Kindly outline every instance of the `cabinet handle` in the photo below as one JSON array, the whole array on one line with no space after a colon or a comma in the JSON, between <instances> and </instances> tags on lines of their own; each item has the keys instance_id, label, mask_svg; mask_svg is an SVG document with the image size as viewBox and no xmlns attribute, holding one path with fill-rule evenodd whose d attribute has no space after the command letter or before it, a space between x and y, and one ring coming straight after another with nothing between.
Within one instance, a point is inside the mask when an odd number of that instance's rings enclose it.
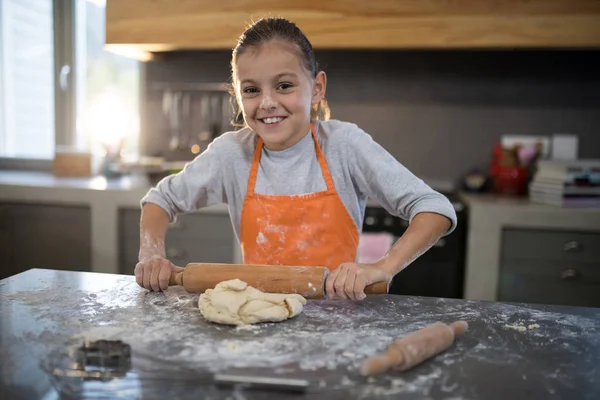
<instances>
[{"instance_id":1,"label":"cabinet handle","mask_svg":"<svg viewBox=\"0 0 600 400\"><path fill-rule=\"evenodd\" d=\"M166 255L167 259L179 258L180 259L185 257L185 251L180 249L172 248L167 248L166 251Z\"/></svg>"},{"instance_id":2,"label":"cabinet handle","mask_svg":"<svg viewBox=\"0 0 600 400\"><path fill-rule=\"evenodd\" d=\"M566 252L569 252L581 250L583 246L578 242L576 241L568 241L570 242L566 242L563 246L563 250Z\"/></svg>"},{"instance_id":3,"label":"cabinet handle","mask_svg":"<svg viewBox=\"0 0 600 400\"><path fill-rule=\"evenodd\" d=\"M572 268L569 268L562 271L560 276L562 280L575 280L580 278L581 274L577 270Z\"/></svg>"}]
</instances>

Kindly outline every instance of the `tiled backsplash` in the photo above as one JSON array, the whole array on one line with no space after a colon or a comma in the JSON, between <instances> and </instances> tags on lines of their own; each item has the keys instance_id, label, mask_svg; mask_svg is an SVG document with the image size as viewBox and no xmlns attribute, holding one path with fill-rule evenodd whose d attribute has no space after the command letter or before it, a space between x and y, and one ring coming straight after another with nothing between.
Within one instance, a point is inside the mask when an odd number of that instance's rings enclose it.
<instances>
[{"instance_id":1,"label":"tiled backsplash","mask_svg":"<svg viewBox=\"0 0 600 400\"><path fill-rule=\"evenodd\" d=\"M571 133L579 135L580 158L600 158L600 52L556 51L409 51L325 51L316 53L320 65L328 74L327 97L332 110L332 118L354 122L370 134L399 160L420 177L439 180L454 180L474 166L486 167L494 143L504 134L536 134ZM146 64L146 83L161 82L228 82L230 53L225 51L167 53L166 58ZM142 143L143 154L154 155L166 149L169 140L160 121L161 99L157 94L147 93L142 126L145 133Z\"/></svg>"}]
</instances>

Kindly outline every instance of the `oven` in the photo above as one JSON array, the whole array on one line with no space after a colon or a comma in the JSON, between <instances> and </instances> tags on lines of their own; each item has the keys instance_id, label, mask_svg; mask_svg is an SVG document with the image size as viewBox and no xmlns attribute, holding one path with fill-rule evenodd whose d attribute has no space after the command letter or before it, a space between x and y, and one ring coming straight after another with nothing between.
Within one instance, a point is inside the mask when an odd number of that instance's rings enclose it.
<instances>
[{"instance_id":1,"label":"oven","mask_svg":"<svg viewBox=\"0 0 600 400\"><path fill-rule=\"evenodd\" d=\"M452 203L456 212L458 220L457 228L449 235L440 239L432 248L395 276L390 286L390 293L394 294L452 298L462 298L465 263L466 237L467 227L466 207L458 200L456 195L444 193ZM373 262L383 256L407 228L409 222L390 214L381 207L369 203L366 208L364 222L358 250L358 262Z\"/></svg>"}]
</instances>

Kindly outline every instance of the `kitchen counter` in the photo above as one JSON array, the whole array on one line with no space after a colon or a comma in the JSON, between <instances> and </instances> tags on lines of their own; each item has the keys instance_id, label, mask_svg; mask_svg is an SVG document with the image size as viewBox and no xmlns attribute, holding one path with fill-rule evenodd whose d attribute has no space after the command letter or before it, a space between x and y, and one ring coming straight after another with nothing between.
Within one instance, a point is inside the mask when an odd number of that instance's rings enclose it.
<instances>
[{"instance_id":1,"label":"kitchen counter","mask_svg":"<svg viewBox=\"0 0 600 400\"><path fill-rule=\"evenodd\" d=\"M64 354L70 346L81 345L84 340L121 340L132 345L133 373L109 382L91 382L85 391L122 388L119 398L233 398L256 399L307 398L313 399L384 398L467 398L471 399L550 398L597 399L600 395L600 334L600 309L502 303L388 295L372 296L361 302L309 301L303 313L291 320L238 328L207 323L197 309L198 296L174 286L164 293L150 293L138 287L132 276L47 270L31 270L0 281L0 356L2 360L1 391L9 399L53 399L58 397L49 377L39 366L51 361L51 355ZM358 372L361 360L385 348L392 340L439 320L448 323L460 319L467 320L470 329L444 353L408 372L389 372L370 379L361 377ZM218 388L205 378L216 372L308 379L311 383L311 394L288 396L284 393ZM134 365L145 360L146 372L139 371ZM160 373L161 379L149 379L150 370ZM81 387L74 378L73 390Z\"/></svg>"},{"instance_id":2,"label":"kitchen counter","mask_svg":"<svg viewBox=\"0 0 600 400\"><path fill-rule=\"evenodd\" d=\"M110 179L100 176L88 178L69 178L55 177L49 172L6 170L0 170L0 201L19 203L89 206L91 217L91 271L105 273L119 273L119 217L119 209L124 208L139 209L141 199L152 187L146 176L127 176ZM430 179L426 179L427 184L442 192L451 192L453 188L452 182ZM222 204L198 210L199 214L221 214L228 215L228 205ZM236 263L242 263L241 250L236 236L232 234L233 252L231 259ZM369 199L369 206L379 205Z\"/></svg>"},{"instance_id":3,"label":"kitchen counter","mask_svg":"<svg viewBox=\"0 0 600 400\"><path fill-rule=\"evenodd\" d=\"M149 181L144 177L128 176L112 179L107 179L102 176L87 178L58 178L47 172L15 171L2 170L0 174L0 201L24 203L41 203L71 205L85 205L90 207L91 215L91 239L92 257L91 268L93 272L118 273L118 210L123 207L130 208L139 208L141 199L151 187ZM202 209L198 213L211 213L228 214L228 206L224 204ZM234 249L238 249L239 245L235 237ZM241 258L240 254L234 254L235 259Z\"/></svg>"},{"instance_id":4,"label":"kitchen counter","mask_svg":"<svg viewBox=\"0 0 600 400\"><path fill-rule=\"evenodd\" d=\"M517 198L487 194L466 194L462 193L460 197L468 208L468 227L464 295L465 299L485 300L496 301L499 282L500 260L503 229L508 228L528 228L546 230L586 232L600 232L600 208L564 208L534 203L527 198Z\"/></svg>"}]
</instances>

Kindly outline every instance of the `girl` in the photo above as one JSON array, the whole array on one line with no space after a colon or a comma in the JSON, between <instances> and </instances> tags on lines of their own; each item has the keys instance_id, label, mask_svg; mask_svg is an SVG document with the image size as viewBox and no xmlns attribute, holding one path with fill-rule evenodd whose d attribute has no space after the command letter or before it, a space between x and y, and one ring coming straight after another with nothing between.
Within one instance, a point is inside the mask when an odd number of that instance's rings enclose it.
<instances>
[{"instance_id":1,"label":"girl","mask_svg":"<svg viewBox=\"0 0 600 400\"><path fill-rule=\"evenodd\" d=\"M244 263L313 266L327 266L331 271L326 282L327 297L334 299L364 299L364 286L381 281L388 281L456 226L456 214L448 200L418 179L355 124L328 119L329 111L325 100L326 74L317 68L311 44L296 25L284 19L269 18L260 20L243 33L233 51L231 63L233 88L246 125L240 130L223 134L179 173L165 178L142 199L141 246L135 272L137 283L148 290L167 290L170 273L181 269L165 259L164 240L168 225L177 215L218 203L226 203L237 236L240 240ZM368 196L378 201L387 211L410 221L408 229L381 260L372 264L355 264L360 229Z\"/></svg>"}]
</instances>

